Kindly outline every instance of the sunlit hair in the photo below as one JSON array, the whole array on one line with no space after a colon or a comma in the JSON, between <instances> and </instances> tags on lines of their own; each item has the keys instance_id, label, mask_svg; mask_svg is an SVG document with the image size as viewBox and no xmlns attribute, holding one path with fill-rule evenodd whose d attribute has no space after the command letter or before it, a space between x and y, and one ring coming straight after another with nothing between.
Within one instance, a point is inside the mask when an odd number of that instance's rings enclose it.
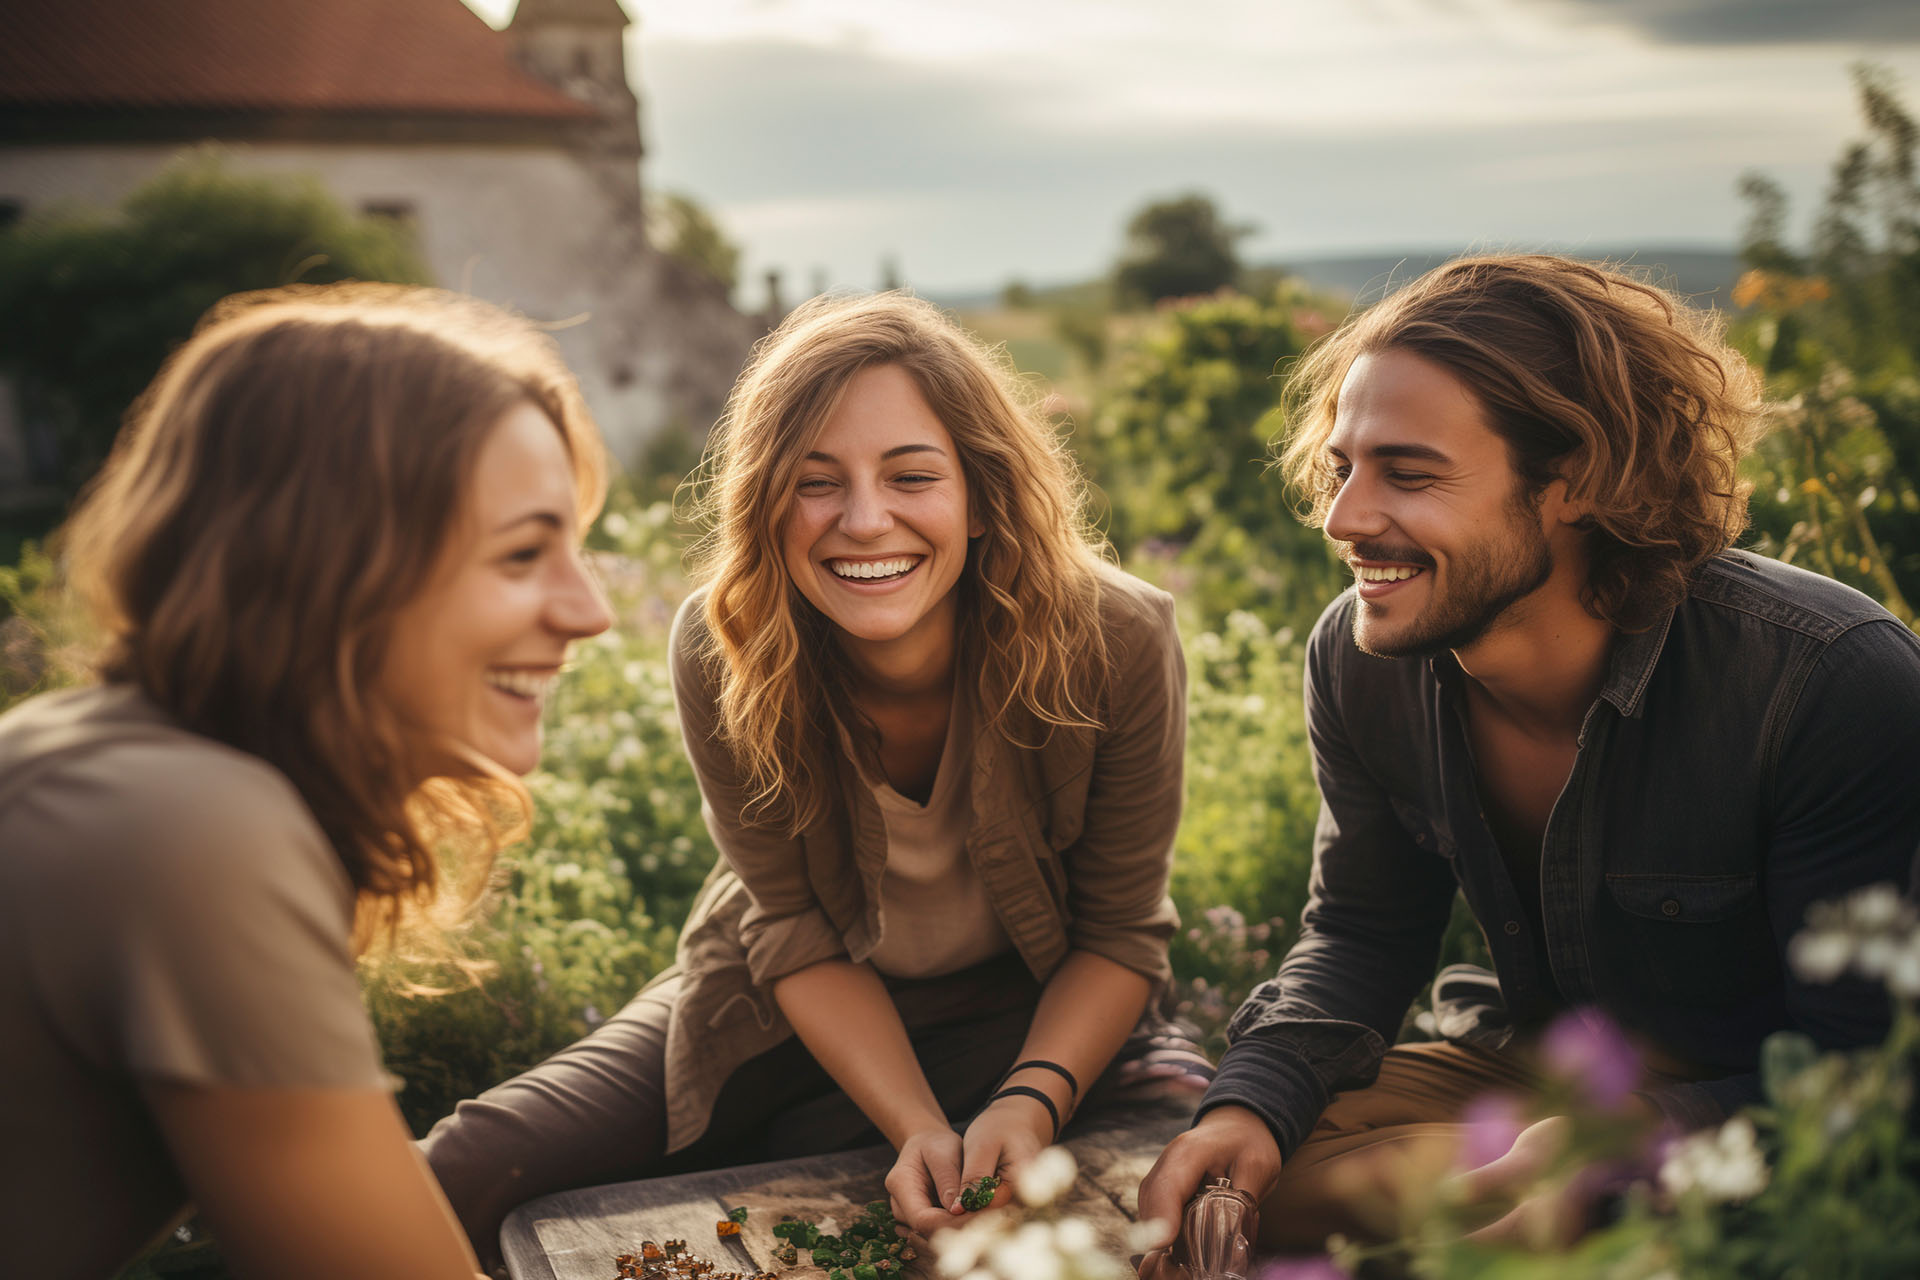
<instances>
[{"instance_id":1,"label":"sunlit hair","mask_svg":"<svg viewBox=\"0 0 1920 1280\"><path fill-rule=\"evenodd\" d=\"M510 407L530 401L551 418L571 455L583 528L600 506L605 470L599 436L553 343L516 317L460 295L383 285L344 285L235 296L212 311L133 408L111 456L62 535L71 581L107 631L97 674L107 682L132 683L189 729L263 758L292 781L332 844L360 894L362 937L399 922L404 905L434 896L437 846L460 849L476 886L512 824L527 814L525 789L505 770L451 744L426 741L374 695L396 612L425 586L461 513L483 442ZM470 777L419 783L450 750L473 765Z\"/></svg>"},{"instance_id":2,"label":"sunlit hair","mask_svg":"<svg viewBox=\"0 0 1920 1280\"><path fill-rule=\"evenodd\" d=\"M1109 659L1099 617L1098 545L1083 517L1083 491L1072 458L1003 359L967 336L930 303L897 292L869 296L816 298L796 310L757 347L731 396L701 475L697 501L710 529L698 560L706 581L707 660L718 676L720 733L747 777L752 819L798 832L829 805L833 775L823 763L836 753L835 718L850 714L842 699L848 677L827 621L789 579L780 542L800 464L856 373L893 365L908 373L953 440L972 506L986 531L973 542L959 584L959 670L977 678L984 728L1034 746L1054 727L1097 724L1093 690Z\"/></svg>"},{"instance_id":3,"label":"sunlit hair","mask_svg":"<svg viewBox=\"0 0 1920 1280\"><path fill-rule=\"evenodd\" d=\"M1363 354L1394 350L1415 354L1446 368L1472 391L1507 448L1530 498L1561 477L1570 499L1588 504L1588 611L1622 629L1643 629L1683 596L1692 569L1729 546L1746 526L1749 486L1738 477L1738 464L1762 431L1760 383L1749 364L1723 341L1717 316L1679 302L1663 290L1608 269L1545 254L1462 258L1437 269L1351 319L1309 353L1289 379L1288 430L1279 465L1306 502L1305 519L1322 526L1340 486L1324 447L1334 428L1339 390L1352 363Z\"/></svg>"}]
</instances>

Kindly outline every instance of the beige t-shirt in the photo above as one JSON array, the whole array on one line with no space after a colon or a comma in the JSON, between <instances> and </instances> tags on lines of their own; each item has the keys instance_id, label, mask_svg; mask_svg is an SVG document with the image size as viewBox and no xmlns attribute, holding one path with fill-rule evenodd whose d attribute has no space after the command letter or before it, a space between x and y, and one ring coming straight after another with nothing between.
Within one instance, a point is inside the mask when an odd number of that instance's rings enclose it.
<instances>
[{"instance_id":1,"label":"beige t-shirt","mask_svg":"<svg viewBox=\"0 0 1920 1280\"><path fill-rule=\"evenodd\" d=\"M0 1274L49 1278L109 1275L181 1212L189 1195L137 1091L147 1081L250 1088L377 1089L387 1087L375 1037L360 1000L351 951L353 887L333 850L288 779L263 761L183 730L129 686L109 686L42 695L0 716L0 1166Z\"/></svg>"},{"instance_id":2,"label":"beige t-shirt","mask_svg":"<svg viewBox=\"0 0 1920 1280\"><path fill-rule=\"evenodd\" d=\"M946 737L932 790L924 806L903 795L863 764L860 778L872 791L886 827L887 851L881 882L881 936L868 959L878 971L898 978L925 978L952 973L1002 953L1012 945L968 856L965 847L972 818L971 793L973 738L966 697L955 690ZM843 743L856 760L860 759L843 736Z\"/></svg>"}]
</instances>

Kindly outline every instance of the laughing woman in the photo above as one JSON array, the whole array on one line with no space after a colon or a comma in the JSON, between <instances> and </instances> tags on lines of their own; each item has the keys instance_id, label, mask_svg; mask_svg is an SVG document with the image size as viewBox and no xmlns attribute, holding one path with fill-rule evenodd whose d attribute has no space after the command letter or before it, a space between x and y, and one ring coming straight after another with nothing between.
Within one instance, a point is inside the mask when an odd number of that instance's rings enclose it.
<instances>
[{"instance_id":1,"label":"laughing woman","mask_svg":"<svg viewBox=\"0 0 1920 1280\"><path fill-rule=\"evenodd\" d=\"M888 1141L899 1153L887 1183L897 1216L925 1233L951 1219L963 1180L1011 1171L1044 1146L1118 1056L1178 1073L1190 1059L1154 1049L1148 998L1165 980L1174 912L1166 891L1183 778L1184 670L1169 597L1103 563L1084 529L1073 463L995 360L925 302L890 294L810 302L765 341L735 390L708 474L705 584L679 612L671 648L681 723L720 858L682 933L678 964L591 1038L459 1109L427 1139L429 1157L483 1255L513 1203L561 1187Z\"/></svg>"},{"instance_id":2,"label":"laughing woman","mask_svg":"<svg viewBox=\"0 0 1920 1280\"><path fill-rule=\"evenodd\" d=\"M606 629L610 614L580 559L580 533L600 503L600 442L555 348L526 324L468 299L375 285L241 298L182 347L145 396L63 538L68 571L107 633L96 684L29 699L0 718L0 1276L87 1280L109 1275L196 1203L236 1277L472 1280L476 1260L408 1138L356 983L353 943L435 889L438 851L455 838L483 865L497 841L488 814L538 760L541 692L574 640Z\"/></svg>"}]
</instances>

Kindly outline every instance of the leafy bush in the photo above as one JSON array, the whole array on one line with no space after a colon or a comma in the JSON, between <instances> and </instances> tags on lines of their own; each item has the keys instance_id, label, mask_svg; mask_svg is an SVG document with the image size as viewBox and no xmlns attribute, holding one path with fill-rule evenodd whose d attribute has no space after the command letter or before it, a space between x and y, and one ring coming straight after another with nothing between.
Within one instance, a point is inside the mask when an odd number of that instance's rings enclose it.
<instances>
[{"instance_id":1,"label":"leafy bush","mask_svg":"<svg viewBox=\"0 0 1920 1280\"><path fill-rule=\"evenodd\" d=\"M1262 465L1280 425L1279 404L1283 369L1323 327L1326 303L1285 287L1265 298L1228 295L1168 308L1155 328L1124 355L1095 412L1083 449L1083 461L1111 504L1111 537L1124 556L1166 559L1177 572L1168 582L1183 596L1197 599L1202 621L1212 626L1236 608L1303 632L1344 583L1318 531L1301 526L1281 485Z\"/></svg>"},{"instance_id":2,"label":"leafy bush","mask_svg":"<svg viewBox=\"0 0 1920 1280\"><path fill-rule=\"evenodd\" d=\"M108 213L70 207L50 208L0 232L0 368L17 377L26 410L51 425L61 456L59 474L44 479L75 490L104 457L125 411L211 305L229 294L300 282L326 283L350 278L424 283L428 277L404 229L390 220L350 215L314 180L235 176L213 149L186 154Z\"/></svg>"}]
</instances>

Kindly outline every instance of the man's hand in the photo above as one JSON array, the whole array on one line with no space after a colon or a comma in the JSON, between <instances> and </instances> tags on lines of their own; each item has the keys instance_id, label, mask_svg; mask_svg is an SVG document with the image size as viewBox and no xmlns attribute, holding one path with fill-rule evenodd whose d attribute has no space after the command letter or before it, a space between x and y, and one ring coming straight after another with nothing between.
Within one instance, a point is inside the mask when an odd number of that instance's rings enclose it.
<instances>
[{"instance_id":1,"label":"man's hand","mask_svg":"<svg viewBox=\"0 0 1920 1280\"><path fill-rule=\"evenodd\" d=\"M1566 1116L1551 1116L1523 1129L1505 1154L1476 1169L1457 1175L1452 1186L1466 1206L1511 1203L1514 1207L1466 1238L1477 1242L1541 1250L1565 1248L1583 1233L1592 1204L1592 1195L1580 1178L1553 1184L1532 1194L1524 1194L1552 1167L1566 1147L1573 1122Z\"/></svg>"},{"instance_id":2,"label":"man's hand","mask_svg":"<svg viewBox=\"0 0 1920 1280\"><path fill-rule=\"evenodd\" d=\"M1138 1197L1140 1222L1157 1224L1158 1229L1148 1241L1149 1251L1140 1265L1140 1275L1150 1278L1160 1272L1166 1249L1176 1240L1186 1205L1207 1179L1223 1176L1261 1202L1277 1181L1281 1165L1280 1149L1263 1119L1245 1107L1226 1105L1209 1110L1195 1127L1173 1138L1141 1183Z\"/></svg>"}]
</instances>

